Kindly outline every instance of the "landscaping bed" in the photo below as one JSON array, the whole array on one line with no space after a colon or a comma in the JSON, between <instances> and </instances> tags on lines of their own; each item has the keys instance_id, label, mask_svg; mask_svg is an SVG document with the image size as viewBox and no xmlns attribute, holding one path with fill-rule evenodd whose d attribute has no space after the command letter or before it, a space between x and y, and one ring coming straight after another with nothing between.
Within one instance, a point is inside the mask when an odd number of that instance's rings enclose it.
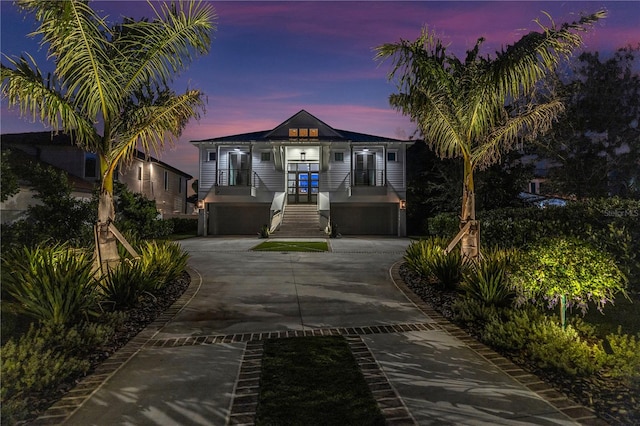
<instances>
[{"instance_id":1,"label":"landscaping bed","mask_svg":"<svg viewBox=\"0 0 640 426\"><path fill-rule=\"evenodd\" d=\"M551 369L543 369L533 362L522 357L496 349L500 353L524 369L539 377L559 391L578 402L593 409L597 415L611 424L622 425L640 424L640 395L638 389L631 388L618 379L598 374L587 376L570 376ZM448 320L454 322L453 303L460 295L457 290L444 290L403 265L400 269L400 273L407 286L423 300ZM479 338L477 331L473 329L465 328L463 324L458 324L474 337ZM640 304L640 298L635 294L635 302Z\"/></svg>"},{"instance_id":2,"label":"landscaping bed","mask_svg":"<svg viewBox=\"0 0 640 426\"><path fill-rule=\"evenodd\" d=\"M143 294L135 305L124 312L125 319L115 331L114 335L106 342L88 354L87 359L90 363L90 368L86 374L80 377L70 377L56 386L45 391L31 394L24 396L28 401L29 413L23 424L27 424L41 414L51 405L61 398L69 391L84 377L91 374L95 368L127 343L149 324L151 323L176 301L186 290L190 286L191 278L187 272L183 272L180 277L168 284L153 295L147 293Z\"/></svg>"}]
</instances>

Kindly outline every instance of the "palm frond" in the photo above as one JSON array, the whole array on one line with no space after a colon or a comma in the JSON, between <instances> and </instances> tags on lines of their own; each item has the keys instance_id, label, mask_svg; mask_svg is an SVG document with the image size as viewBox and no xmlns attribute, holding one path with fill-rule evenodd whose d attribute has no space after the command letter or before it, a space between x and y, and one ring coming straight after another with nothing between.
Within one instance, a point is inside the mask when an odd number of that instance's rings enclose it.
<instances>
[{"instance_id":1,"label":"palm frond","mask_svg":"<svg viewBox=\"0 0 640 426\"><path fill-rule=\"evenodd\" d=\"M16 68L12 69L2 65L2 91L8 102L9 106L18 106L21 116L30 117L34 122L38 119L55 131L63 129L73 138L76 143L86 148L90 148L96 139L96 135L93 123L89 122L84 115L79 113L72 104L60 91L55 77L50 74L45 78L31 56L26 54L18 60L7 59Z\"/></svg>"},{"instance_id":2,"label":"palm frond","mask_svg":"<svg viewBox=\"0 0 640 426\"><path fill-rule=\"evenodd\" d=\"M515 43L502 50L493 63L493 69L487 82L498 89L504 98L518 98L520 94L530 92L537 82L551 71L555 70L559 63L570 56L574 50L582 44L581 32L585 32L593 23L607 16L606 11L602 10L584 17L576 22L562 24L559 29L552 20L550 26L543 25L539 20L534 21L541 27L541 32L530 32Z\"/></svg>"},{"instance_id":3,"label":"palm frond","mask_svg":"<svg viewBox=\"0 0 640 426\"><path fill-rule=\"evenodd\" d=\"M42 45L48 44L48 56L54 58L56 65L55 74L66 91L72 94L75 108L89 119L94 120L103 117L107 122L112 112L119 109L121 91L117 84L118 68L114 66L109 56L108 41L108 28L104 21L88 6L88 2L78 1L59 1L18 0L18 6L28 11L35 12L36 18L41 24L32 35L42 35Z\"/></svg>"},{"instance_id":4,"label":"palm frond","mask_svg":"<svg viewBox=\"0 0 640 426\"><path fill-rule=\"evenodd\" d=\"M178 73L185 69L195 56L208 54L210 48L212 33L216 28L215 24L216 14L214 8L207 3L199 2L181 2L169 5L163 4L160 10L155 9L156 19L149 21L125 22L122 26L122 34L114 42L115 49L123 54L116 57L117 65L124 73L123 91L130 92L150 84L155 88L166 85Z\"/></svg>"},{"instance_id":5,"label":"palm frond","mask_svg":"<svg viewBox=\"0 0 640 426\"><path fill-rule=\"evenodd\" d=\"M120 135L113 142L111 155L108 159L109 163L114 164L123 159L131 159L137 147L141 148L144 152L158 154L165 145L172 146L180 135L187 122L193 118L198 119L204 106L201 92L194 90L189 90L180 96L172 93L168 93L157 100L151 105L134 106L132 110L127 111L114 127L114 134Z\"/></svg>"},{"instance_id":6,"label":"palm frond","mask_svg":"<svg viewBox=\"0 0 640 426\"><path fill-rule=\"evenodd\" d=\"M541 133L548 131L557 117L564 111L564 106L562 102L556 99L539 105L529 105L528 110L508 118L502 125L494 128L490 135L483 141L476 146L472 154L472 161L477 167L482 168L498 162L502 153L507 152L513 148L515 144L524 139L534 138Z\"/></svg>"}]
</instances>

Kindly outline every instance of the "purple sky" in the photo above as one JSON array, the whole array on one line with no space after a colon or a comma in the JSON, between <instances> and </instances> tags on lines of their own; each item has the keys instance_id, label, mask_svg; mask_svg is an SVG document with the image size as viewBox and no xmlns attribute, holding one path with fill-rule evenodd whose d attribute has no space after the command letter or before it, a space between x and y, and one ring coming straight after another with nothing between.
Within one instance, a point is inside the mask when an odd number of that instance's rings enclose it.
<instances>
[{"instance_id":1,"label":"purple sky","mask_svg":"<svg viewBox=\"0 0 640 426\"><path fill-rule=\"evenodd\" d=\"M626 45L640 43L640 2L582 1L527 2L441 1L403 2L292 2L255 1L251 2L213 2L218 15L217 30L210 54L195 61L175 83L176 91L182 91L188 86L203 90L208 98L207 111L200 121L189 123L176 147L165 151L160 159L197 177L197 150L187 142L194 140L271 129L303 108L335 128L402 139L412 135L415 126L388 106L388 96L395 88L386 80L389 63L378 64L373 59L373 47L402 38L415 39L425 24L449 44L452 52L461 55L481 36L485 37L485 53L492 53L502 45L511 43L538 26L532 20L539 17L548 24L542 11L549 12L557 23L574 20L583 12L591 13L601 8L609 10L609 18L599 22L585 37L585 49L605 53ZM19 15L11 1L1 0L0 4L1 48L3 55L15 56L26 50L37 59L41 68L46 69L44 51L39 50L38 40L25 37L33 28L32 18ZM104 12L117 23L123 15L136 17L151 16L146 1L95 1L93 7ZM11 133L44 130L43 125L20 118L16 111L8 111L4 99L1 105L1 133Z\"/></svg>"}]
</instances>

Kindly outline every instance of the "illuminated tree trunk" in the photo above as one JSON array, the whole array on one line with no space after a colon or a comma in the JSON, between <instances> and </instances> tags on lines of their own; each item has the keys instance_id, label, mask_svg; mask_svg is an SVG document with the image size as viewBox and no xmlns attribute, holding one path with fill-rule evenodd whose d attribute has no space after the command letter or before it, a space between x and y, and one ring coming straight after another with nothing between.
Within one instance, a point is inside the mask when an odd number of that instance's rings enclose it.
<instances>
[{"instance_id":1,"label":"illuminated tree trunk","mask_svg":"<svg viewBox=\"0 0 640 426\"><path fill-rule=\"evenodd\" d=\"M118 263L120 259L117 247L117 240L113 232L109 229L109 225L115 220L115 210L113 196L113 170L101 156L101 176L103 177L98 206L98 217L96 225L96 259L99 263L99 266L104 269L105 266L112 266Z\"/></svg>"},{"instance_id":2,"label":"illuminated tree trunk","mask_svg":"<svg viewBox=\"0 0 640 426\"><path fill-rule=\"evenodd\" d=\"M469 160L465 157L464 162L463 195L462 200L462 212L461 216L460 229L463 229L467 224L471 224L469 228L463 235L461 241L461 253L463 258L476 259L479 255L479 223L476 219L474 182L473 175L473 166Z\"/></svg>"}]
</instances>

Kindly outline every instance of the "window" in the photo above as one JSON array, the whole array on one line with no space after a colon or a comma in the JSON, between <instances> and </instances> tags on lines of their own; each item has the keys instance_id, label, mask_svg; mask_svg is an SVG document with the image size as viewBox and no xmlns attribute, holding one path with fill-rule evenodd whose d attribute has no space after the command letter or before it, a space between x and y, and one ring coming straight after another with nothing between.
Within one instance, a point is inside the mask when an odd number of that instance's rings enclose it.
<instances>
[{"instance_id":1,"label":"window","mask_svg":"<svg viewBox=\"0 0 640 426\"><path fill-rule=\"evenodd\" d=\"M262 152L261 155L261 162L267 162L271 161L271 153L269 152Z\"/></svg>"},{"instance_id":2,"label":"window","mask_svg":"<svg viewBox=\"0 0 640 426\"><path fill-rule=\"evenodd\" d=\"M181 195L182 191L183 181L182 177L178 177L178 193L180 193Z\"/></svg>"},{"instance_id":3,"label":"window","mask_svg":"<svg viewBox=\"0 0 640 426\"><path fill-rule=\"evenodd\" d=\"M390 162L396 162L397 160L397 153L394 151L388 151L387 154L387 161Z\"/></svg>"},{"instance_id":4,"label":"window","mask_svg":"<svg viewBox=\"0 0 640 426\"><path fill-rule=\"evenodd\" d=\"M85 153L84 174L85 178L97 178L97 158L96 154L90 153Z\"/></svg>"},{"instance_id":5,"label":"window","mask_svg":"<svg viewBox=\"0 0 640 426\"><path fill-rule=\"evenodd\" d=\"M337 162L344 162L344 152L335 152L334 155L334 161Z\"/></svg>"},{"instance_id":6,"label":"window","mask_svg":"<svg viewBox=\"0 0 640 426\"><path fill-rule=\"evenodd\" d=\"M215 151L208 151L208 154L207 161L216 161L217 159L217 152Z\"/></svg>"},{"instance_id":7,"label":"window","mask_svg":"<svg viewBox=\"0 0 640 426\"><path fill-rule=\"evenodd\" d=\"M164 187L165 191L168 191L169 189L169 173L168 171L164 171Z\"/></svg>"},{"instance_id":8,"label":"window","mask_svg":"<svg viewBox=\"0 0 640 426\"><path fill-rule=\"evenodd\" d=\"M143 168L142 166L138 166L137 180L138 179L140 182L143 178Z\"/></svg>"}]
</instances>

